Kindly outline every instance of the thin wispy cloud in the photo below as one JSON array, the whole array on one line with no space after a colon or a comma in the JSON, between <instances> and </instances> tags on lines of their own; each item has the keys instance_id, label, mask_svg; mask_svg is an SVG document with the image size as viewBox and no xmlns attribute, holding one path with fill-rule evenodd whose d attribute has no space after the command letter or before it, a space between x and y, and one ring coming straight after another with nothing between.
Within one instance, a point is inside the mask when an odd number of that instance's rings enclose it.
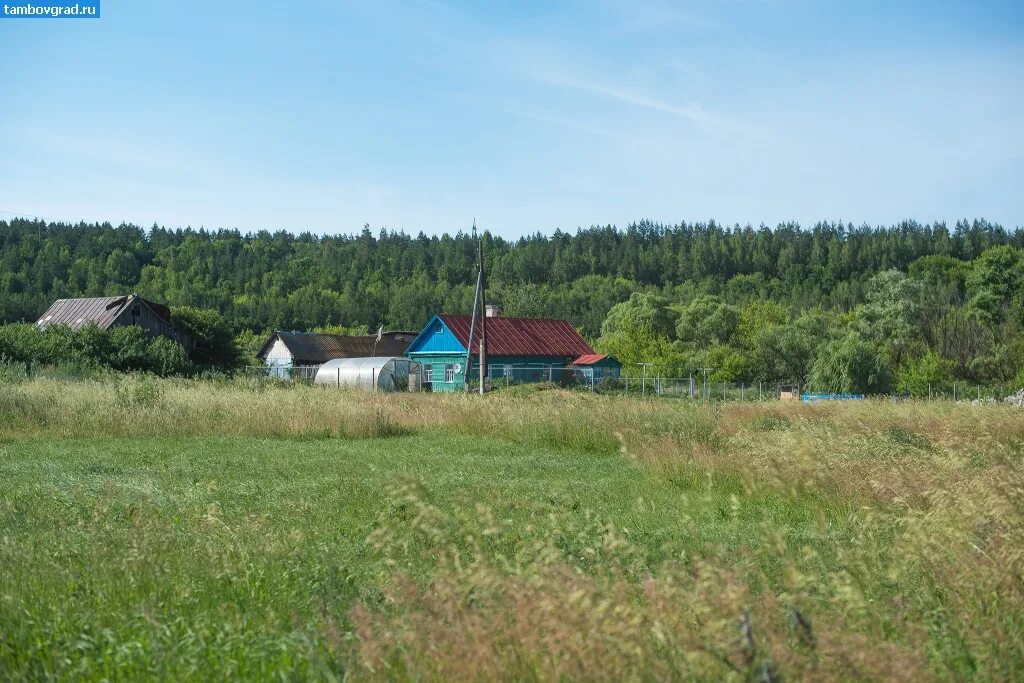
<instances>
[{"instance_id":1,"label":"thin wispy cloud","mask_svg":"<svg viewBox=\"0 0 1024 683\"><path fill-rule=\"evenodd\" d=\"M630 105L664 113L677 118L704 125L717 123L717 119L697 104L677 105L652 96L622 88L614 83L583 80L564 76L554 76L547 79L548 83L575 89L621 102Z\"/></svg>"},{"instance_id":2,"label":"thin wispy cloud","mask_svg":"<svg viewBox=\"0 0 1024 683\"><path fill-rule=\"evenodd\" d=\"M509 112L526 118L594 136L617 140L628 140L626 136L601 127L590 125L577 119L544 112L527 110L510 106Z\"/></svg>"},{"instance_id":3,"label":"thin wispy cloud","mask_svg":"<svg viewBox=\"0 0 1024 683\"><path fill-rule=\"evenodd\" d=\"M490 227L507 235L594 222L703 217L758 222L841 214L877 223L912 214L920 220L978 215L1016 225L1024 214L1020 68L1024 47L1020 2L942 4L906 0L883 17L857 3L798 3L787 0L593 0L565 3L473 3L466 0L308 0L308 12L247 14L246 31L235 31L242 2L204 4L204 22L196 25L158 3L136 3L98 22L6 22L0 60L0 91L22 93L5 107L0 134L0 207L65 220L119 218L151 223L358 229L366 222L441 232L469 216L490 213ZM253 36L274 36L281 48L270 58L253 51Z\"/></svg>"},{"instance_id":4,"label":"thin wispy cloud","mask_svg":"<svg viewBox=\"0 0 1024 683\"><path fill-rule=\"evenodd\" d=\"M629 88L610 80L592 80L553 71L539 79L549 85L571 89L640 109L666 115L674 119L693 125L699 130L714 137L723 139L756 137L760 134L756 127L707 109L702 102L694 101L683 104L678 104L667 99Z\"/></svg>"}]
</instances>

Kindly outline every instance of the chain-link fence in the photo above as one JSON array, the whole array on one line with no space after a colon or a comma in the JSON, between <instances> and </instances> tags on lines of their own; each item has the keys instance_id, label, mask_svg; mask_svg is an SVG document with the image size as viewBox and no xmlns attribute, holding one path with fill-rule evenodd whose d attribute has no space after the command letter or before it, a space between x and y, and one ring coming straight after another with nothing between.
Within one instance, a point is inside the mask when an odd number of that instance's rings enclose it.
<instances>
[{"instance_id":1,"label":"chain-link fence","mask_svg":"<svg viewBox=\"0 0 1024 683\"><path fill-rule=\"evenodd\" d=\"M687 376L664 376L657 371L646 375L619 375L607 368L565 367L545 365L513 365L489 364L486 381L490 389L500 389L523 385L545 383L573 390L604 394L726 402L739 401L800 400L804 389L799 382L787 381L720 382L695 373ZM889 392L889 396L895 399L954 401L1001 402L1018 393L1021 388L1010 384L981 385L967 382L921 384L904 392ZM245 373L287 381L313 383L319 366L248 366ZM409 382L398 390L431 391L431 382L418 374L418 367L410 373ZM476 386L475 373L470 383Z\"/></svg>"},{"instance_id":2,"label":"chain-link fence","mask_svg":"<svg viewBox=\"0 0 1024 683\"><path fill-rule=\"evenodd\" d=\"M651 377L624 377L619 380L624 394L631 395L725 401L753 401L800 397L800 386L791 382L744 382L734 383L706 380L696 376L676 377L664 377L657 375Z\"/></svg>"},{"instance_id":3,"label":"chain-link fence","mask_svg":"<svg viewBox=\"0 0 1024 683\"><path fill-rule=\"evenodd\" d=\"M273 366L261 365L259 366L245 366L245 372L246 376L264 377L286 381L293 381L309 383L313 382L320 366Z\"/></svg>"}]
</instances>

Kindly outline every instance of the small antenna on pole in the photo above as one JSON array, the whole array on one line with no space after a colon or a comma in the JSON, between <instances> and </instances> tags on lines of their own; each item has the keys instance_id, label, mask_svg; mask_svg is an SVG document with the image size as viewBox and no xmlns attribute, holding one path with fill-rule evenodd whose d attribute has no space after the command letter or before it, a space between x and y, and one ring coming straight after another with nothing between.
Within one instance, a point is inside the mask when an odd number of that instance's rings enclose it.
<instances>
[{"instance_id":1,"label":"small antenna on pole","mask_svg":"<svg viewBox=\"0 0 1024 683\"><path fill-rule=\"evenodd\" d=\"M475 220L475 216L473 219L472 230L472 237L474 240L477 239L477 228Z\"/></svg>"}]
</instances>

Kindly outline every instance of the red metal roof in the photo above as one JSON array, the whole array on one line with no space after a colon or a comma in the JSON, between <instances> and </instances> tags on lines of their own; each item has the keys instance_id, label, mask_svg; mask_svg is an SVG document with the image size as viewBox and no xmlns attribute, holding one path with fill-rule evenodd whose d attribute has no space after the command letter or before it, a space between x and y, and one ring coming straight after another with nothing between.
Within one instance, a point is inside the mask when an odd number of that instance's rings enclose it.
<instances>
[{"instance_id":1,"label":"red metal roof","mask_svg":"<svg viewBox=\"0 0 1024 683\"><path fill-rule=\"evenodd\" d=\"M490 317L486 320L487 332L487 352L494 355L509 356L568 356L575 357L595 353L573 326L564 320L498 317ZM463 345L475 351L478 347L479 323L476 328L471 346L467 346L472 316L443 314L439 317Z\"/></svg>"},{"instance_id":2,"label":"red metal roof","mask_svg":"<svg viewBox=\"0 0 1024 683\"><path fill-rule=\"evenodd\" d=\"M586 354L580 356L573 361L571 365L580 366L593 365L608 357L603 354Z\"/></svg>"}]
</instances>

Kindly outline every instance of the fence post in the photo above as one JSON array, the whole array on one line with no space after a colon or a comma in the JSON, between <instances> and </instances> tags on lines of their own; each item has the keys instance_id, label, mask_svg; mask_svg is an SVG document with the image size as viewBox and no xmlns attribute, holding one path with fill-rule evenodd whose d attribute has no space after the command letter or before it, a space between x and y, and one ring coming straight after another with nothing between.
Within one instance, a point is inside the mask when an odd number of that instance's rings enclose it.
<instances>
[{"instance_id":1,"label":"fence post","mask_svg":"<svg viewBox=\"0 0 1024 683\"><path fill-rule=\"evenodd\" d=\"M953 402L955 403L957 399L956 396L956 384L954 381L953 386Z\"/></svg>"},{"instance_id":2,"label":"fence post","mask_svg":"<svg viewBox=\"0 0 1024 683\"><path fill-rule=\"evenodd\" d=\"M977 390L978 393L977 394L979 402L980 402L981 398L981 387L979 383Z\"/></svg>"},{"instance_id":3,"label":"fence post","mask_svg":"<svg viewBox=\"0 0 1024 683\"><path fill-rule=\"evenodd\" d=\"M758 399L759 401L763 400L762 385L762 381L758 380Z\"/></svg>"},{"instance_id":4,"label":"fence post","mask_svg":"<svg viewBox=\"0 0 1024 683\"><path fill-rule=\"evenodd\" d=\"M745 383L741 383L741 402L745 400Z\"/></svg>"}]
</instances>

